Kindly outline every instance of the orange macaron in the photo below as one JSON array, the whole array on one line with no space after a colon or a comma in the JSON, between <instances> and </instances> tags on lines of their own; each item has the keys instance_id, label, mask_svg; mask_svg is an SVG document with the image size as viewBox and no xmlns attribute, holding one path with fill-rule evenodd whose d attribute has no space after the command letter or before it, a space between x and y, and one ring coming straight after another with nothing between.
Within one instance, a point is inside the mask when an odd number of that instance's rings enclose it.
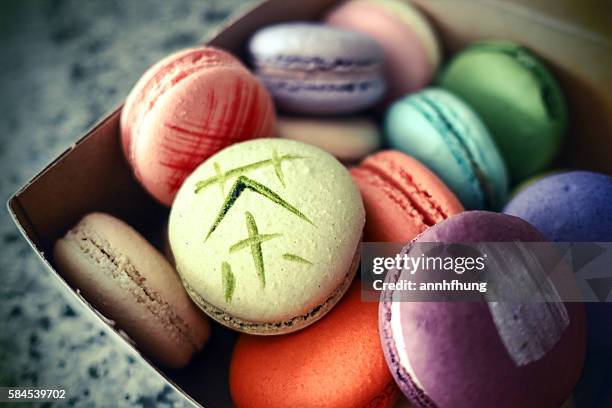
<instances>
[{"instance_id":1,"label":"orange macaron","mask_svg":"<svg viewBox=\"0 0 612 408\"><path fill-rule=\"evenodd\" d=\"M360 190L366 211L366 223L364 233L364 241L375 242L408 242L429 227L464 210L459 200L437 176L419 161L401 152L389 150L369 156L357 167L351 169L351 174Z\"/></svg>"},{"instance_id":2,"label":"orange macaron","mask_svg":"<svg viewBox=\"0 0 612 408\"><path fill-rule=\"evenodd\" d=\"M383 408L392 407L400 393L385 362L378 332L378 302L361 302L360 281L355 281L340 303L325 317L306 329L287 335L270 337L264 336L241 335L234 349L230 370L230 389L233 400L237 408L314 407L347 408L352 407Z\"/></svg>"}]
</instances>

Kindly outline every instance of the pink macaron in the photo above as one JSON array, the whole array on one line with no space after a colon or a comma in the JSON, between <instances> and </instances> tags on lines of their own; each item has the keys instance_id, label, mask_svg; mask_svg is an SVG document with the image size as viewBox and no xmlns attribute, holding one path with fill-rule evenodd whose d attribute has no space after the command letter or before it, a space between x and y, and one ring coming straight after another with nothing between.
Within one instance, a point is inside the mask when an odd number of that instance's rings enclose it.
<instances>
[{"instance_id":1,"label":"pink macaron","mask_svg":"<svg viewBox=\"0 0 612 408\"><path fill-rule=\"evenodd\" d=\"M270 137L274 135L275 116L273 103L267 91L254 76L235 57L224 51L210 47L197 47L178 52L167 57L150 68L141 78L129 94L121 115L121 135L123 149L136 177L147 191L157 200L167 206L171 204L178 189L189 174L206 159L218 151L234 143L260 137Z\"/></svg>"},{"instance_id":2,"label":"pink macaron","mask_svg":"<svg viewBox=\"0 0 612 408\"><path fill-rule=\"evenodd\" d=\"M395 0L348 0L331 11L325 18L325 22L331 25L364 33L378 41L384 50L386 65L388 89L388 101L394 100L404 95L421 89L430 82L436 71L441 59L441 49L436 34L424 15L407 1Z\"/></svg>"},{"instance_id":3,"label":"pink macaron","mask_svg":"<svg viewBox=\"0 0 612 408\"><path fill-rule=\"evenodd\" d=\"M360 165L351 169L351 174L361 193L366 211L366 222L364 230L364 241L377 242L394 242L405 243L432 226L455 214L464 210L460 202L441 180L424 165L412 157L398 151L386 150L365 158Z\"/></svg>"}]
</instances>

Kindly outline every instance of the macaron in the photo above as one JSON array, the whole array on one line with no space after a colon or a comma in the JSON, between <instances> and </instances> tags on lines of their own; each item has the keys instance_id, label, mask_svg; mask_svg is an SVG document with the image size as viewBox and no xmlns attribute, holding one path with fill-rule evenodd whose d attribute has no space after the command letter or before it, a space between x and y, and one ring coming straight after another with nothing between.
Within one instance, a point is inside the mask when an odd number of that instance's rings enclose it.
<instances>
[{"instance_id":1,"label":"macaron","mask_svg":"<svg viewBox=\"0 0 612 408\"><path fill-rule=\"evenodd\" d=\"M381 408L392 407L399 394L398 389L386 365L378 333L377 302L362 302L360 298L360 283L356 281L338 305L326 316L318 322L302 331L284 336L267 337L244 335L239 337L232 356L229 379L232 398L237 408L313 407L345 408L356 407Z\"/></svg>"},{"instance_id":2,"label":"macaron","mask_svg":"<svg viewBox=\"0 0 612 408\"><path fill-rule=\"evenodd\" d=\"M345 167L328 153L314 146L286 139L259 139L234 145L213 156L194 171L183 184L172 207L169 222L169 238L177 269L190 296L205 312L220 323L238 331L266 335L286 333L300 329L314 322L327 313L346 291L358 267L360 242L365 218L364 208L359 191Z\"/></svg>"},{"instance_id":3,"label":"macaron","mask_svg":"<svg viewBox=\"0 0 612 408\"><path fill-rule=\"evenodd\" d=\"M384 67L384 55L382 47L373 39L360 33L314 23L294 22L274 25L262 28L254 34L248 45L255 71L272 94L279 108L289 112L318 115L346 114L363 110L373 106L383 97L385 90Z\"/></svg>"},{"instance_id":4,"label":"macaron","mask_svg":"<svg viewBox=\"0 0 612 408\"><path fill-rule=\"evenodd\" d=\"M436 34L426 17L414 6L409 1L395 0L350 0L342 3L327 14L323 21L331 25L361 32L367 34L379 42L384 49L386 76L388 84L388 100L391 101L425 87L431 80L437 70L441 60L441 47Z\"/></svg>"},{"instance_id":5,"label":"macaron","mask_svg":"<svg viewBox=\"0 0 612 408\"><path fill-rule=\"evenodd\" d=\"M537 181L520 192L506 205L504 212L524 219L539 229L548 240L559 242L612 242L612 177L602 174L584 171L573 171L551 175ZM587 303L588 334L589 348L612 347L612 303Z\"/></svg>"},{"instance_id":6,"label":"macaron","mask_svg":"<svg viewBox=\"0 0 612 408\"><path fill-rule=\"evenodd\" d=\"M512 180L517 182L544 169L549 166L558 153L566 130L568 117L566 104L560 86L543 62L529 50L518 44L507 41L484 41L474 43L455 55L442 72L439 81L440 85L454 93L464 100L475 110L485 123L499 147L508 167Z\"/></svg>"},{"instance_id":7,"label":"macaron","mask_svg":"<svg viewBox=\"0 0 612 408\"><path fill-rule=\"evenodd\" d=\"M546 172L539 173L524 180L517 185L513 187L508 197L509 200L511 200L518 195L522 191L536 182L542 179L551 175L558 174L568 171L569 170L557 169L546 171Z\"/></svg>"},{"instance_id":8,"label":"macaron","mask_svg":"<svg viewBox=\"0 0 612 408\"><path fill-rule=\"evenodd\" d=\"M350 171L361 193L367 214L364 232L364 241L373 242L394 242L405 243L430 227L453 215L463 211L463 207L456 197L435 174L417 160L403 153L396 151L383 151L367 158Z\"/></svg>"},{"instance_id":9,"label":"macaron","mask_svg":"<svg viewBox=\"0 0 612 408\"><path fill-rule=\"evenodd\" d=\"M165 58L150 68L139 80L128 96L121 114L121 136L123 149L136 177L147 191L160 203L170 206L178 189L186 178L199 164L218 151L234 143L255 138L273 136L275 120L274 108L271 97L265 88L235 57L224 51L210 47L198 47L180 51Z\"/></svg>"},{"instance_id":10,"label":"macaron","mask_svg":"<svg viewBox=\"0 0 612 408\"><path fill-rule=\"evenodd\" d=\"M360 160L380 147L382 137L375 122L365 117L327 118L283 117L279 117L277 124L277 135L282 138L300 141L319 147L335 156L339 160L345 163L352 163Z\"/></svg>"},{"instance_id":11,"label":"macaron","mask_svg":"<svg viewBox=\"0 0 612 408\"><path fill-rule=\"evenodd\" d=\"M466 209L499 209L505 202L508 190L508 176L504 162L494 142L479 117L461 100L443 89L430 88L399 100L392 105L387 112L384 123L386 136L391 147L404 152L422 162L441 178L460 200Z\"/></svg>"},{"instance_id":12,"label":"macaron","mask_svg":"<svg viewBox=\"0 0 612 408\"><path fill-rule=\"evenodd\" d=\"M393 301L398 295L397 291L389 290L382 293L379 313L380 333L387 362L400 388L416 407L462 408L483 407L556 407L566 400L578 380L584 359L586 332L583 303L542 303L488 302L485 294L482 302L427 302ZM469 211L454 216L430 228L418 237L415 242L469 243L486 242L541 242L545 239L534 227L519 218L503 214L481 211ZM411 271L393 270L387 276L387 282L392 283L405 278ZM414 276L425 271L416 271Z\"/></svg>"},{"instance_id":13,"label":"macaron","mask_svg":"<svg viewBox=\"0 0 612 408\"><path fill-rule=\"evenodd\" d=\"M504 208L505 213L523 218L540 230L548 240L559 242L612 242L612 177L603 174L585 171L570 171L545 177L530 185L516 195Z\"/></svg>"},{"instance_id":14,"label":"macaron","mask_svg":"<svg viewBox=\"0 0 612 408\"><path fill-rule=\"evenodd\" d=\"M123 330L136 344L137 348L162 365L172 368L180 368L187 365L193 354L202 349L209 336L210 329L207 319L189 299L175 271L164 257L136 231L119 219L105 213L90 213L54 244L54 260L62 276L90 303L107 318L113 321L118 329Z\"/></svg>"}]
</instances>

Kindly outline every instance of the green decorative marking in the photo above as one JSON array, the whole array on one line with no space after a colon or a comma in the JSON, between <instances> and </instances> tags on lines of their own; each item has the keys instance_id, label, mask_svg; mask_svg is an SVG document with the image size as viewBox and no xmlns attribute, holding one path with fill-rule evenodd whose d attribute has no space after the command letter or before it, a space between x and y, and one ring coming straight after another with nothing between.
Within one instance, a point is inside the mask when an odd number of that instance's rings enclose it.
<instances>
[{"instance_id":1,"label":"green decorative marking","mask_svg":"<svg viewBox=\"0 0 612 408\"><path fill-rule=\"evenodd\" d=\"M257 274L260 280L262 287L265 287L265 271L262 250L260 242L255 242L250 245L251 251ZM253 238L259 235L257 226L255 220L253 216L250 212L245 212L246 220L246 224L249 238Z\"/></svg>"},{"instance_id":2,"label":"green decorative marking","mask_svg":"<svg viewBox=\"0 0 612 408\"><path fill-rule=\"evenodd\" d=\"M314 264L310 261L306 259L295 254L287 253L286 253L282 255L283 259L295 262L306 264L310 266Z\"/></svg>"},{"instance_id":3,"label":"green decorative marking","mask_svg":"<svg viewBox=\"0 0 612 408\"><path fill-rule=\"evenodd\" d=\"M222 286L224 293L224 295L226 302L231 302L233 294L235 287L235 277L232 272L230 264L224 261L221 266L222 272Z\"/></svg>"},{"instance_id":4,"label":"green decorative marking","mask_svg":"<svg viewBox=\"0 0 612 408\"><path fill-rule=\"evenodd\" d=\"M272 158L259 161L232 169L220 174L216 171L216 175L207 179L197 182L196 185L195 193L198 193L208 187L208 186L220 183L224 183L230 177L241 175L250 171L271 165L275 167L276 174L284 187L284 178L281 169L281 162L302 159L306 159L306 157L298 155L290 154L283 155L279 157L274 151Z\"/></svg>"},{"instance_id":5,"label":"green decorative marking","mask_svg":"<svg viewBox=\"0 0 612 408\"><path fill-rule=\"evenodd\" d=\"M219 164L215 162L213 165L215 171L216 177L217 177L219 181L222 194L225 194L224 189L225 183L227 179L222 172Z\"/></svg>"},{"instance_id":6,"label":"green decorative marking","mask_svg":"<svg viewBox=\"0 0 612 408\"><path fill-rule=\"evenodd\" d=\"M259 194L289 211L300 218L314 226L313 222L296 208L283 199L276 193L267 187L245 176L239 176L233 185L222 206L205 239L206 241L216 229L230 209L236 202L245 189L248 189Z\"/></svg>"},{"instance_id":7,"label":"green decorative marking","mask_svg":"<svg viewBox=\"0 0 612 408\"><path fill-rule=\"evenodd\" d=\"M272 164L274 168L276 176L284 187L285 187L284 176L282 172L282 168L281 166L282 162L279 157L276 150L274 150L272 154Z\"/></svg>"},{"instance_id":8,"label":"green decorative marking","mask_svg":"<svg viewBox=\"0 0 612 408\"><path fill-rule=\"evenodd\" d=\"M260 243L282 236L282 234L261 234L256 236L245 239L238 242L230 247L229 252L231 254L250 246L254 244Z\"/></svg>"}]
</instances>

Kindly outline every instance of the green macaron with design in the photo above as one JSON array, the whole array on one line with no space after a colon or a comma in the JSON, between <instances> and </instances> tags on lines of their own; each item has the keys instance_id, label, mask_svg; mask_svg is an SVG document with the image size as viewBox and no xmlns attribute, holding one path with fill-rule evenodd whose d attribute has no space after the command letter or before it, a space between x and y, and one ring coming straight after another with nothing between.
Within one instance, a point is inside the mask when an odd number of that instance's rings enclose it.
<instances>
[{"instance_id":1,"label":"green macaron with design","mask_svg":"<svg viewBox=\"0 0 612 408\"><path fill-rule=\"evenodd\" d=\"M543 62L529 50L518 44L507 41L483 41L471 44L452 59L443 71L439 79L440 85L459 96L471 106L482 119L497 143L508 167L512 180L518 182L544 169L553 161L559 150L566 130L568 117L566 103L558 83Z\"/></svg>"},{"instance_id":2,"label":"green macaron with design","mask_svg":"<svg viewBox=\"0 0 612 408\"><path fill-rule=\"evenodd\" d=\"M311 324L327 313L346 291L358 267L359 245L365 220L364 207L358 190L347 170L330 154L316 147L295 141L279 139L263 139L231 146L211 157L190 175L181 188L173 204L169 221L169 238L177 269L188 292L197 305L212 318L229 327L246 333L267 335L291 332Z\"/></svg>"}]
</instances>

